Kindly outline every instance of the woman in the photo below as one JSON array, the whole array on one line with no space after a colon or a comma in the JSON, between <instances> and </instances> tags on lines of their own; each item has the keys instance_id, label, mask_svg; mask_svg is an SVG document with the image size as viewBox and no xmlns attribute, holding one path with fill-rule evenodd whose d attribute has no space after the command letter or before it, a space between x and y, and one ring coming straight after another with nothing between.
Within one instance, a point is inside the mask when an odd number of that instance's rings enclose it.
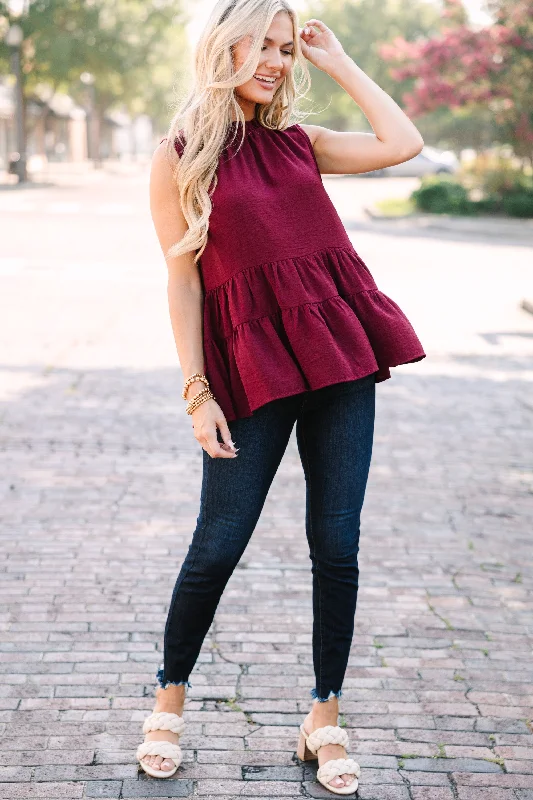
<instances>
[{"instance_id":1,"label":"woman","mask_svg":"<svg viewBox=\"0 0 533 800\"><path fill-rule=\"evenodd\" d=\"M156 705L142 727L147 737L136 753L143 769L152 776L167 777L174 774L182 759L178 741L184 727L182 714L188 680L226 584L246 548L294 426L307 486L306 529L313 574L313 659L316 681L310 692L314 702L301 727L298 757L319 759L318 779L334 794L353 794L357 788L360 765L345 755L349 737L337 724L338 704L352 640L358 585L359 523L371 457L374 421L375 383L390 378L390 367L424 358L423 349L407 318L394 302L378 290L369 271L355 251L322 182L321 173L360 173L403 162L421 152L422 136L397 105L347 55L333 33L321 20L311 19L301 29L288 0L219 0L196 48L194 86L154 155L151 176L151 214L169 269L168 295L171 321L185 382L183 394L196 438L203 449L203 481L197 526L174 589L165 629L164 659L157 673ZM295 68L299 66L305 84L310 85L306 59L332 77L364 111L375 133L337 132L319 126L294 123L299 92Z\"/></svg>"}]
</instances>

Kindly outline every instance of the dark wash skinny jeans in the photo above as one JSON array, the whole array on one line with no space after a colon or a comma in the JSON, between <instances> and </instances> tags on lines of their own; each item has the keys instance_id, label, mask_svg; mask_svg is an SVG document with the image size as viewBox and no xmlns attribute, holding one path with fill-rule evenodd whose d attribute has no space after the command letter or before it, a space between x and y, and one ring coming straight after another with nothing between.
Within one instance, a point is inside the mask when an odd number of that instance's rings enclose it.
<instances>
[{"instance_id":1,"label":"dark wash skinny jeans","mask_svg":"<svg viewBox=\"0 0 533 800\"><path fill-rule=\"evenodd\" d=\"M359 580L358 557L361 513L372 454L375 408L375 373L365 377L278 399L265 404L248 417L228 422L233 441L240 450L235 459L212 458L203 450L203 474L199 515L193 537L173 591L164 634L164 659L155 677L162 688L170 684L191 686L189 678L225 587L246 548L258 520L270 487L288 443L295 421L297 442L306 482L306 532L310 553L313 588L313 631L312 642L315 685L309 692L319 703L340 695L353 635Z\"/></svg>"}]
</instances>

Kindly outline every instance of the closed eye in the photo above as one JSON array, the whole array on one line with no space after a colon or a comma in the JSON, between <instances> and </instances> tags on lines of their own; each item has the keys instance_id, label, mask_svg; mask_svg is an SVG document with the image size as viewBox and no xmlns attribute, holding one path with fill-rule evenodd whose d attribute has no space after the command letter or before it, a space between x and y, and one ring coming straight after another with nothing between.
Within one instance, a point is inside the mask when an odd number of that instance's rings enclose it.
<instances>
[{"instance_id":1,"label":"closed eye","mask_svg":"<svg viewBox=\"0 0 533 800\"><path fill-rule=\"evenodd\" d=\"M293 55L293 51L283 50L280 51L283 53L289 55ZM264 45L261 49L263 50L267 48Z\"/></svg>"}]
</instances>

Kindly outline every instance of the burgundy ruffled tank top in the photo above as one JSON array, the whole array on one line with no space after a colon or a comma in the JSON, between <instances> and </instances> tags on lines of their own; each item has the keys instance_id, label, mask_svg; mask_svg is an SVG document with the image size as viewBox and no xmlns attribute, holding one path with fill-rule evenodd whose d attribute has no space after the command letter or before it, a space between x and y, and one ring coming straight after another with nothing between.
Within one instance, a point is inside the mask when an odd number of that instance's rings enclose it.
<instances>
[{"instance_id":1,"label":"burgundy ruffled tank top","mask_svg":"<svg viewBox=\"0 0 533 800\"><path fill-rule=\"evenodd\" d=\"M218 183L211 196L212 204L207 243L199 263L204 292L203 328L204 350L204 371L214 395L228 421L250 416L253 411L269 401L376 373L376 383L391 378L390 367L423 359L426 355L412 325L397 304L379 290L367 266L358 255L323 184L310 139L299 123L282 130L266 129L256 118L245 123L245 138L239 150L242 123L233 123L217 168ZM184 145L178 137L173 145L180 156Z\"/></svg>"}]
</instances>

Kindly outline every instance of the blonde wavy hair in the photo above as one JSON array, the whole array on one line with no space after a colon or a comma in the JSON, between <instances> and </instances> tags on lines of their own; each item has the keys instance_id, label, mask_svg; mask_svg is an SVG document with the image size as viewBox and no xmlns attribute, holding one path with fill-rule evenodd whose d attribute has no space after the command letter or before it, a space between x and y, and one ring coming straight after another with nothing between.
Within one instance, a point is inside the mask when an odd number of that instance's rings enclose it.
<instances>
[{"instance_id":1,"label":"blonde wavy hair","mask_svg":"<svg viewBox=\"0 0 533 800\"><path fill-rule=\"evenodd\" d=\"M311 84L310 73L300 47L297 13L286 0L217 0L193 53L193 87L173 117L167 135L166 153L171 162L173 177L178 187L182 209L189 228L183 238L169 248L165 258L176 257L196 249L194 263L198 261L206 246L212 204L210 198L217 184L217 166L232 123L242 122L242 142L244 138L244 115L237 101L234 89L252 78L257 68L264 40L273 19L278 12L286 12L293 22L293 68L288 72L269 103L256 105L256 118L265 128L284 129L306 115L296 109L296 101L307 93ZM247 35L253 39L248 56L238 71L234 71L232 55L234 46ZM174 144L177 137L185 144L181 157L177 155ZM301 69L300 76L294 75L297 64Z\"/></svg>"}]
</instances>

